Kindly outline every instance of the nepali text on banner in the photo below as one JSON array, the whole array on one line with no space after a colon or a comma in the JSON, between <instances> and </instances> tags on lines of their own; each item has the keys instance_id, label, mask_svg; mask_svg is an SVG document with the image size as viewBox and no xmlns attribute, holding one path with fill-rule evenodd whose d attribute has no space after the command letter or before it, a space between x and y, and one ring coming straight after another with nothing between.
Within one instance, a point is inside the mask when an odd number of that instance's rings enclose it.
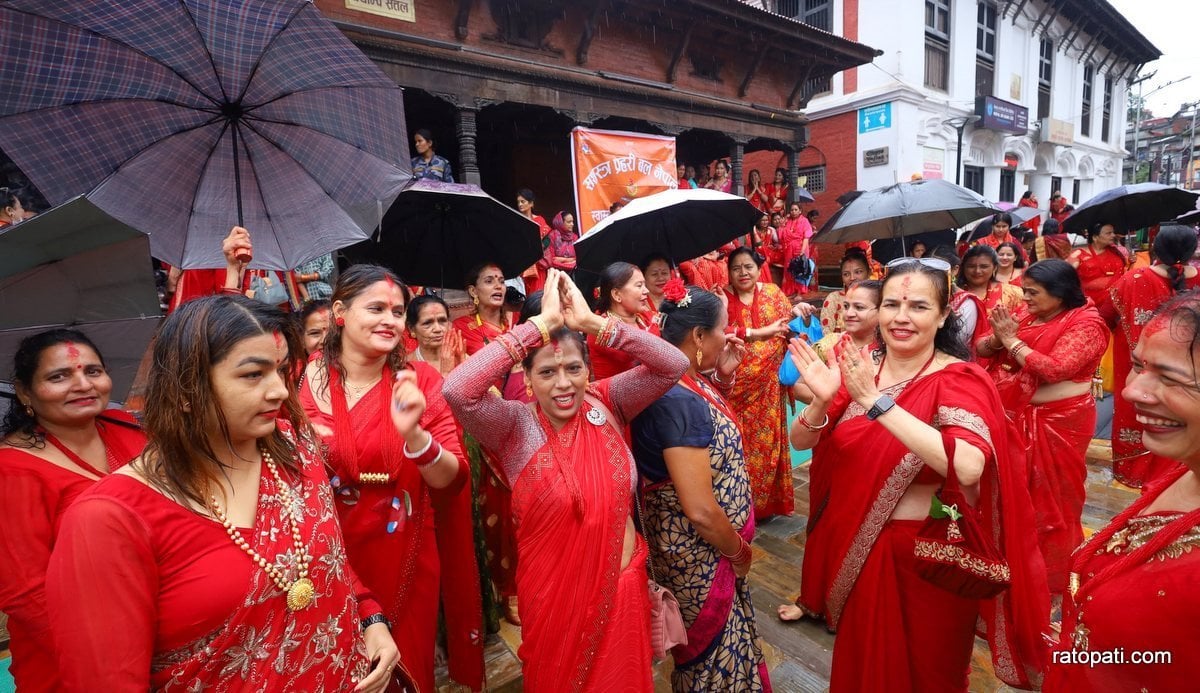
<instances>
[{"instance_id":1,"label":"nepali text on banner","mask_svg":"<svg viewBox=\"0 0 1200 693\"><path fill-rule=\"evenodd\" d=\"M676 145L674 137L576 127L571 131L574 184L578 210L577 219L581 235L585 235L597 224L608 216L614 203L625 203L634 198L646 196L677 187L676 170Z\"/></svg>"}]
</instances>

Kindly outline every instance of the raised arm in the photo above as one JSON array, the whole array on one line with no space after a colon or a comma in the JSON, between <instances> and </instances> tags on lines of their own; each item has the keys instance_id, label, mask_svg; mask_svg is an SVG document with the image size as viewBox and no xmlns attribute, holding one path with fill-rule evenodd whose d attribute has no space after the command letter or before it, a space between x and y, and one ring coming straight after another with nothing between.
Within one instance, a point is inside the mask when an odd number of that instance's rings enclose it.
<instances>
[{"instance_id":1,"label":"raised arm","mask_svg":"<svg viewBox=\"0 0 1200 693\"><path fill-rule=\"evenodd\" d=\"M688 367L688 359L681 351L660 338L615 319L610 319L611 328L606 327L598 339L602 345L629 353L640 362L638 366L608 379L608 397L611 408L627 423L677 383Z\"/></svg>"},{"instance_id":2,"label":"raised arm","mask_svg":"<svg viewBox=\"0 0 1200 693\"><path fill-rule=\"evenodd\" d=\"M504 400L490 390L495 382L511 370L518 360L518 354L541 345L541 334L534 324L524 323L494 340L451 372L444 382L443 394L459 423L486 448L497 453L507 452L516 440L515 435L521 423L530 419L528 410L522 402Z\"/></svg>"}]
</instances>

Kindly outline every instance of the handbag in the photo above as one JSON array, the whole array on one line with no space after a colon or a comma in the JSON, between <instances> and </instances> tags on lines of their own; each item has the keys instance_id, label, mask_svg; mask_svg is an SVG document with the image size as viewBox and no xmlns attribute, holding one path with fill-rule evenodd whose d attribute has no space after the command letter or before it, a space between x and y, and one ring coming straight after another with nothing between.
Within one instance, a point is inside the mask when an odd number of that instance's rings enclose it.
<instances>
[{"instance_id":1,"label":"handbag","mask_svg":"<svg viewBox=\"0 0 1200 693\"><path fill-rule=\"evenodd\" d=\"M265 275L255 274L250 280L250 288L254 293L252 298L256 301L275 306L289 302L289 297L286 288L272 271Z\"/></svg>"},{"instance_id":2,"label":"handbag","mask_svg":"<svg viewBox=\"0 0 1200 693\"><path fill-rule=\"evenodd\" d=\"M679 645L686 645L688 641L686 629L678 602L671 591L658 584L651 559L648 552L647 559L648 587L650 610L650 634L653 654L656 661L665 659L670 649ZM639 522L644 536L645 532L641 486L639 481L639 490L636 505Z\"/></svg>"},{"instance_id":3,"label":"handbag","mask_svg":"<svg viewBox=\"0 0 1200 693\"><path fill-rule=\"evenodd\" d=\"M812 277L813 269L813 263L807 256L799 255L792 258L789 262L786 269L789 274L797 283L804 284L808 284Z\"/></svg>"},{"instance_id":4,"label":"handbag","mask_svg":"<svg viewBox=\"0 0 1200 693\"><path fill-rule=\"evenodd\" d=\"M1009 587L1011 575L1007 561L983 528L979 511L968 503L960 488L954 466L955 439L943 433L943 443L948 462L947 475L941 488L932 500L930 513L918 533L914 547L917 574L928 582L966 599L985 599L993 597Z\"/></svg>"},{"instance_id":5,"label":"handbag","mask_svg":"<svg viewBox=\"0 0 1200 693\"><path fill-rule=\"evenodd\" d=\"M810 345L814 345L824 337L819 318L814 314L807 319L800 317L793 318L788 324L790 332L805 341ZM777 372L779 382L786 387L790 387L801 379L799 371L793 360L786 353Z\"/></svg>"}]
</instances>

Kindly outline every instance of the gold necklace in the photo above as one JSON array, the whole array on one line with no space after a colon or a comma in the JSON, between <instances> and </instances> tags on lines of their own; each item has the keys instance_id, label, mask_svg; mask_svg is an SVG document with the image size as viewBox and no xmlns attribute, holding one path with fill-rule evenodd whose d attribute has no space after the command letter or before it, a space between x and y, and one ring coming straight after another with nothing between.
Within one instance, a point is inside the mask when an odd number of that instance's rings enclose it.
<instances>
[{"instance_id":1,"label":"gold necklace","mask_svg":"<svg viewBox=\"0 0 1200 693\"><path fill-rule=\"evenodd\" d=\"M362 386L354 386L349 383L348 380L343 380L344 388L350 392L355 399L361 398L365 391L366 391L378 383L382 376Z\"/></svg>"},{"instance_id":2,"label":"gold necklace","mask_svg":"<svg viewBox=\"0 0 1200 693\"><path fill-rule=\"evenodd\" d=\"M309 558L300 533L300 523L295 514L295 499L290 490L283 482L271 454L264 449L261 453L262 458L279 489L281 503L284 507L284 517L290 522L297 567L297 579L290 583L286 581L281 570L274 563L270 563L253 548L237 530L222 510L214 493L210 497L210 510L222 525L236 546L246 552L259 567L264 570L281 591L286 592L286 600L289 610L296 611L305 609L314 602L315 590L313 582L308 578Z\"/></svg>"}]
</instances>

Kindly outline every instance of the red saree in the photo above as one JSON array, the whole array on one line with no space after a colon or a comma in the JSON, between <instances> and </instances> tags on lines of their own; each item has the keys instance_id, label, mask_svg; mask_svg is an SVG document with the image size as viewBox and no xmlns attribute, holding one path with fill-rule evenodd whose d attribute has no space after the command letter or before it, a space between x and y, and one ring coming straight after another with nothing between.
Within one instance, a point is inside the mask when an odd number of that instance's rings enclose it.
<instances>
[{"instance_id":1,"label":"red saree","mask_svg":"<svg viewBox=\"0 0 1200 693\"><path fill-rule=\"evenodd\" d=\"M1012 587L991 600L968 601L921 579L914 573L913 546L920 521L889 519L910 483L937 483L941 478L877 422L866 420L865 412L842 388L829 409L830 422L814 452L811 518L804 557L802 606L824 617L837 634L830 689L906 691L965 690L976 619L983 619L997 676L1010 685L1026 688L1039 684L1045 656L1041 635L1049 610L1043 567L1035 545L1023 539L1033 532L1033 515L1022 466L1014 464L1009 432L993 387L985 372L973 363L954 363L937 372L885 390L908 412L984 453L987 464L979 489L979 505L986 530L1005 554L1012 572Z\"/></svg>"},{"instance_id":2,"label":"red saree","mask_svg":"<svg viewBox=\"0 0 1200 693\"><path fill-rule=\"evenodd\" d=\"M1086 495L1086 451L1094 432L1096 417L1095 402L1090 393L1036 405L1031 402L1039 385L1060 382L1090 382L1107 345L1108 328L1090 302L1086 306L1064 311L1045 323L1035 324L1031 315L1021 319L1018 335L1032 350L1026 352L1025 366L1020 368L1007 352L994 357L989 366L989 372L997 386L1007 415L1024 435L1030 491L1035 503L1038 539L1046 566L1050 591L1057 594L1065 590L1070 553L1083 539L1081 517Z\"/></svg>"},{"instance_id":3,"label":"red saree","mask_svg":"<svg viewBox=\"0 0 1200 693\"><path fill-rule=\"evenodd\" d=\"M803 216L794 219L788 218L778 230L782 251L781 263L784 271L782 290L787 297L807 293L810 284L816 281L815 271L808 284L802 284L796 281L788 270L789 265L794 258L804 256L805 241L810 240L814 232L810 222ZM809 244L807 255L808 259L815 261L816 255L814 247Z\"/></svg>"},{"instance_id":4,"label":"red saree","mask_svg":"<svg viewBox=\"0 0 1200 693\"><path fill-rule=\"evenodd\" d=\"M521 650L525 691L652 691L645 543L638 537L632 560L622 568L623 541L630 518L635 469L629 449L618 429L672 386L686 368L686 359L673 346L616 320L608 347L629 351L643 364L623 374L590 385L590 397L571 421L554 432L537 406L504 400L489 393L490 383L513 366L513 352L541 345L541 338L534 324L520 326L451 373L443 391L465 429L502 460L512 486L519 555L518 586L523 626ZM610 412L618 421L606 423Z\"/></svg>"},{"instance_id":5,"label":"red saree","mask_svg":"<svg viewBox=\"0 0 1200 693\"><path fill-rule=\"evenodd\" d=\"M297 449L301 472L296 479L279 470L303 510L301 532L316 593L314 605L299 611L288 610L284 592L228 536L220 523L189 510L129 475L112 474L89 490L66 512L47 576L50 623L61 653L59 664L66 691L279 691L313 693L350 690L370 670L358 621L381 611L347 562L330 489L315 442L302 439ZM285 520L281 493L272 475L263 469L254 527L239 530L260 556L274 557L289 582L296 576L291 522Z\"/></svg>"},{"instance_id":6,"label":"red saree","mask_svg":"<svg viewBox=\"0 0 1200 693\"><path fill-rule=\"evenodd\" d=\"M300 400L310 420L333 431L335 435L325 440L337 498L336 508L345 538L348 559L367 588L378 598L386 616L393 624L393 634L403 662L422 690L433 690L435 645L439 599L445 608L451 673L453 679L476 690L482 689L483 659L482 603L474 551L470 493L457 426L441 394L442 376L424 361L411 364L427 403L420 424L447 450L459 459L460 471L455 483L444 489L430 490L415 466L401 459L402 442L394 431L389 414L392 378L389 372L347 412L338 373L331 372L330 393L334 414L325 414L316 405L309 380L302 385ZM367 472L388 474L386 483L360 481ZM389 532L389 522L400 523Z\"/></svg>"},{"instance_id":7,"label":"red saree","mask_svg":"<svg viewBox=\"0 0 1200 693\"><path fill-rule=\"evenodd\" d=\"M1028 264L1030 260L1024 247L1016 237L1010 232L999 238L990 233L977 241L974 245L986 245L997 250L1002 243L1012 243L1020 249L1022 259Z\"/></svg>"},{"instance_id":8,"label":"red saree","mask_svg":"<svg viewBox=\"0 0 1200 693\"><path fill-rule=\"evenodd\" d=\"M1077 270L1085 295L1097 305L1101 304L1108 296L1108 291L1121 277L1129 266L1129 260L1124 247L1117 245L1109 246L1099 253L1095 253L1090 244L1076 251L1079 263Z\"/></svg>"},{"instance_id":9,"label":"red saree","mask_svg":"<svg viewBox=\"0 0 1200 693\"><path fill-rule=\"evenodd\" d=\"M97 482L19 449L0 446L0 559L0 611L7 613L12 655L10 673L22 692L60 691L62 686L46 605L45 585L47 568L62 516L78 496ZM127 413L109 410L97 419L97 427L108 454L109 471L114 471L140 454L145 444L145 435Z\"/></svg>"},{"instance_id":10,"label":"red saree","mask_svg":"<svg viewBox=\"0 0 1200 693\"><path fill-rule=\"evenodd\" d=\"M1145 326L1149 321L1155 310L1175 293L1166 279L1148 268L1140 268L1125 274L1109 290L1110 301L1101 304L1102 313L1108 313L1109 325L1119 322L1120 330L1114 330L1113 351L1114 381L1117 390L1123 388L1131 369L1131 355ZM1136 420L1133 405L1120 396L1119 391L1114 393L1114 412L1112 426L1113 473L1117 480L1129 486L1142 487L1145 482L1177 467L1180 463L1151 454L1142 444L1142 427ZM1200 289L1200 275L1187 281L1186 290Z\"/></svg>"},{"instance_id":11,"label":"red saree","mask_svg":"<svg viewBox=\"0 0 1200 693\"><path fill-rule=\"evenodd\" d=\"M709 291L725 288L729 283L728 271L726 263L719 259L715 260L705 257L701 257L694 260L681 263L680 269L687 283Z\"/></svg>"},{"instance_id":12,"label":"red saree","mask_svg":"<svg viewBox=\"0 0 1200 693\"><path fill-rule=\"evenodd\" d=\"M609 378L634 368L638 363L635 356L619 349L611 348L597 342L594 336L588 335L587 343L593 378L599 380ZM659 332L657 311L649 311L636 316L636 327L656 336Z\"/></svg>"},{"instance_id":13,"label":"red saree","mask_svg":"<svg viewBox=\"0 0 1200 693\"><path fill-rule=\"evenodd\" d=\"M508 323L498 326L484 320L477 314L472 314L459 317L453 321L453 327L459 330L463 338L464 348L468 356L474 354L508 329Z\"/></svg>"},{"instance_id":14,"label":"red saree","mask_svg":"<svg viewBox=\"0 0 1200 693\"><path fill-rule=\"evenodd\" d=\"M1080 579L1071 599L1064 600L1062 634L1047 675L1044 691L1071 693L1078 691L1109 693L1138 690L1161 691L1191 690L1200 676L1200 658L1194 656L1200 646L1200 595L1195 588L1195 579L1200 570L1200 551L1193 550L1200 544L1200 511L1142 513L1187 471L1181 464L1172 471L1147 482L1144 494L1074 554L1071 572ZM1133 661L1146 653L1167 654L1169 660ZM1073 638L1081 621L1086 629L1079 629L1086 643ZM1096 657L1099 664L1089 664L1088 657ZM1110 659L1116 653L1123 661ZM1097 659L1108 654L1108 662Z\"/></svg>"},{"instance_id":15,"label":"red saree","mask_svg":"<svg viewBox=\"0 0 1200 693\"><path fill-rule=\"evenodd\" d=\"M778 369L786 355L786 342L781 338L772 339L746 343L747 352L736 372L736 378L727 398L743 423L743 443L746 467L749 474L756 515L760 518L776 515L790 515L795 510L785 405L787 392L778 379ZM751 305L744 304L735 292L726 291L728 302L728 321L731 328L760 328L791 315L791 304L781 290L772 284L758 283Z\"/></svg>"}]
</instances>

